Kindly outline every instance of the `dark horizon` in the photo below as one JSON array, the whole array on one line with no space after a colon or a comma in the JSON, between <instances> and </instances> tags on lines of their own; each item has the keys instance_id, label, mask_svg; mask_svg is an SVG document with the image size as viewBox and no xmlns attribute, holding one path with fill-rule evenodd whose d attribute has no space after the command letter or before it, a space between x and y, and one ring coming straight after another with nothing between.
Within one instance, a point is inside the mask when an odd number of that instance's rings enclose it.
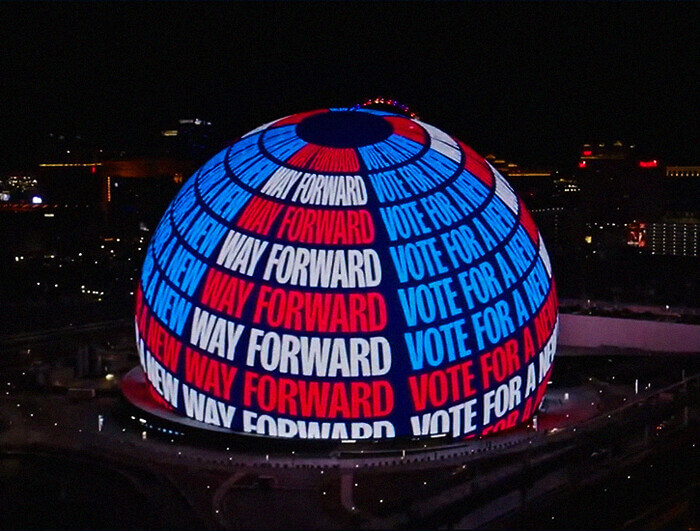
<instances>
[{"instance_id":1,"label":"dark horizon","mask_svg":"<svg viewBox=\"0 0 700 531\"><path fill-rule=\"evenodd\" d=\"M620 141L640 146L668 164L699 164L696 63L700 60L699 5L695 3L660 2L618 3L455 3L451 2L311 3L56 3L4 3L0 10L10 29L0 37L4 126L0 138L0 165L6 170L25 167L35 153L38 139L47 133L79 134L114 147L130 149L148 142L180 118L197 116L213 122L224 139L233 139L267 121L312 108L350 106L372 96L393 97L410 106L423 119L458 137L483 154L492 153L525 166L572 164L581 143Z\"/></svg>"}]
</instances>

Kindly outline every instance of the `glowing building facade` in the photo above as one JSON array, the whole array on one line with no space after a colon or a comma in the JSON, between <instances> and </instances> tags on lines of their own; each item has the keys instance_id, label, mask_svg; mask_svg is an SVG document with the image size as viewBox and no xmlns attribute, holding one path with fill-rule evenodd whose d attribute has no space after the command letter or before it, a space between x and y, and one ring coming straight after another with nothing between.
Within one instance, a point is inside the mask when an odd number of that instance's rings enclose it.
<instances>
[{"instance_id":1,"label":"glowing building facade","mask_svg":"<svg viewBox=\"0 0 700 531\"><path fill-rule=\"evenodd\" d=\"M254 130L211 159L186 182L165 213L150 242L136 296L136 334L141 363L155 399L169 409L207 425L245 434L331 440L431 437L467 438L505 429L529 420L543 398L556 348L558 326L557 303L549 258L534 222L510 186L496 170L464 144L432 126L406 116L362 108L319 110L285 117Z\"/></svg>"}]
</instances>

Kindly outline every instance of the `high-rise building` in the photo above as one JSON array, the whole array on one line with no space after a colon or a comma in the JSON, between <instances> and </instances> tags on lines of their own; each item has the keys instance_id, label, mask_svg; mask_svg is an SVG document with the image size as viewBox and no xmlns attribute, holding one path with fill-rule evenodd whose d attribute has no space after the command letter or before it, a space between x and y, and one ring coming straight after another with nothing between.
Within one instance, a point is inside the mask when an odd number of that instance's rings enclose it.
<instances>
[{"instance_id":1,"label":"high-rise building","mask_svg":"<svg viewBox=\"0 0 700 531\"><path fill-rule=\"evenodd\" d=\"M578 241L579 231L572 232L575 228L576 209L580 200L580 189L576 180L569 176L563 177L560 172L547 168L524 168L517 164L498 158L494 154L489 154L485 158L496 169L505 176L526 204L542 233L548 242L552 250L556 254L570 248L573 241Z\"/></svg>"},{"instance_id":2,"label":"high-rise building","mask_svg":"<svg viewBox=\"0 0 700 531\"><path fill-rule=\"evenodd\" d=\"M640 157L634 145L624 145L618 141L612 144L585 144L582 148L576 176L582 191L583 210L588 222L627 222L638 218L651 219L656 218L662 212L661 193L661 169L658 160Z\"/></svg>"},{"instance_id":3,"label":"high-rise building","mask_svg":"<svg viewBox=\"0 0 700 531\"><path fill-rule=\"evenodd\" d=\"M593 223L627 223L641 219L651 221L657 219L663 211L662 184L662 167L657 159L640 156L634 145L625 145L618 141L611 144L583 144L575 177L581 192L581 212L586 222Z\"/></svg>"},{"instance_id":4,"label":"high-rise building","mask_svg":"<svg viewBox=\"0 0 700 531\"><path fill-rule=\"evenodd\" d=\"M666 211L673 212L676 217L697 217L700 213L700 203L697 198L700 198L700 166L675 166L666 166L664 183L665 193Z\"/></svg>"},{"instance_id":5,"label":"high-rise building","mask_svg":"<svg viewBox=\"0 0 700 531\"><path fill-rule=\"evenodd\" d=\"M700 196L700 166L667 166L665 170L664 190L663 194L665 213L661 219L649 221L641 219L628 225L627 244L652 255L697 257L700 234L700 206L697 201Z\"/></svg>"},{"instance_id":6,"label":"high-rise building","mask_svg":"<svg viewBox=\"0 0 700 531\"><path fill-rule=\"evenodd\" d=\"M698 244L700 237L700 223L696 222L687 222L669 221L667 222L650 223L646 225L646 244L645 248L649 253L657 255L683 256L698 257Z\"/></svg>"},{"instance_id":7,"label":"high-rise building","mask_svg":"<svg viewBox=\"0 0 700 531\"><path fill-rule=\"evenodd\" d=\"M164 155L181 160L194 160L198 165L207 159L217 147L214 137L212 123L199 118L178 119L177 127L161 131L161 144Z\"/></svg>"}]
</instances>

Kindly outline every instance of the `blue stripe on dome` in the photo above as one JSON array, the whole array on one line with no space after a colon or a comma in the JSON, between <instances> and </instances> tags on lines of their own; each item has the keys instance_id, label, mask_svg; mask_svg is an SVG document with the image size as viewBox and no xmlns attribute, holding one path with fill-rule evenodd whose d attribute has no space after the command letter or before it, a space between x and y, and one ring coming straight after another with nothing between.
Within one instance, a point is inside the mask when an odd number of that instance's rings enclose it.
<instances>
[{"instance_id":1,"label":"blue stripe on dome","mask_svg":"<svg viewBox=\"0 0 700 531\"><path fill-rule=\"evenodd\" d=\"M397 168L397 171L406 182L414 181L412 187L416 189L415 193L421 193L437 186L446 180L448 176L435 174L434 172L427 171L416 163L403 166Z\"/></svg>"},{"instance_id":2,"label":"blue stripe on dome","mask_svg":"<svg viewBox=\"0 0 700 531\"><path fill-rule=\"evenodd\" d=\"M465 169L463 169L450 188L456 191L459 195L460 200L474 210L482 205L491 191L478 178ZM469 213L465 211L465 216Z\"/></svg>"},{"instance_id":3,"label":"blue stripe on dome","mask_svg":"<svg viewBox=\"0 0 700 531\"><path fill-rule=\"evenodd\" d=\"M443 180L445 180L455 173L458 168L459 164L438 152L432 149L431 149L426 152L424 156L414 162L417 165L426 168L427 171L441 176Z\"/></svg>"},{"instance_id":4,"label":"blue stripe on dome","mask_svg":"<svg viewBox=\"0 0 700 531\"><path fill-rule=\"evenodd\" d=\"M224 185L208 205L214 213L230 224L251 197L251 193L236 185L235 183L229 182Z\"/></svg>"},{"instance_id":5,"label":"blue stripe on dome","mask_svg":"<svg viewBox=\"0 0 700 531\"><path fill-rule=\"evenodd\" d=\"M207 264L188 251L184 246L179 245L175 247L170 258L163 268L166 275L172 282L177 287L189 296L192 297L200 282L207 268Z\"/></svg>"},{"instance_id":6,"label":"blue stripe on dome","mask_svg":"<svg viewBox=\"0 0 700 531\"><path fill-rule=\"evenodd\" d=\"M230 159L231 169L236 179L249 186L255 188L259 187L272 173L279 168L278 163L259 153L253 158L242 160L236 165L236 159Z\"/></svg>"},{"instance_id":7,"label":"blue stripe on dome","mask_svg":"<svg viewBox=\"0 0 700 531\"><path fill-rule=\"evenodd\" d=\"M228 156L229 158L242 156L246 158L260 152L259 151L258 145L260 134L256 135L252 135L241 139L234 144L227 150L225 150L218 155Z\"/></svg>"},{"instance_id":8,"label":"blue stripe on dome","mask_svg":"<svg viewBox=\"0 0 700 531\"><path fill-rule=\"evenodd\" d=\"M368 179L375 193L380 204L390 202L406 200L412 198L412 193L402 178L398 174L395 169L381 172L369 172Z\"/></svg>"},{"instance_id":9,"label":"blue stripe on dome","mask_svg":"<svg viewBox=\"0 0 700 531\"><path fill-rule=\"evenodd\" d=\"M195 174L205 174L215 169L217 166L222 165L226 155L227 150L223 150L215 155L200 168Z\"/></svg>"},{"instance_id":10,"label":"blue stripe on dome","mask_svg":"<svg viewBox=\"0 0 700 531\"><path fill-rule=\"evenodd\" d=\"M358 148L358 150L368 169L373 170L377 170L400 164L418 154L422 148L419 144L409 139L397 135L393 135L386 140L379 143Z\"/></svg>"},{"instance_id":11,"label":"blue stripe on dome","mask_svg":"<svg viewBox=\"0 0 700 531\"><path fill-rule=\"evenodd\" d=\"M385 141L385 143L392 145L398 150L405 152L407 155L405 160L415 156L423 149L423 145L411 139L400 135L394 134Z\"/></svg>"},{"instance_id":12,"label":"blue stripe on dome","mask_svg":"<svg viewBox=\"0 0 700 531\"><path fill-rule=\"evenodd\" d=\"M198 176L196 173L195 176L191 177L183 186L175 199L166 212L166 215L170 214L178 223L186 214L190 210L196 205L195 183Z\"/></svg>"},{"instance_id":13,"label":"blue stripe on dome","mask_svg":"<svg viewBox=\"0 0 700 531\"><path fill-rule=\"evenodd\" d=\"M245 163L250 160L261 156L260 150L258 144L259 138L257 135L252 137L242 139L228 150L225 150L223 154L224 156L222 160L234 161L234 165L240 165Z\"/></svg>"},{"instance_id":14,"label":"blue stripe on dome","mask_svg":"<svg viewBox=\"0 0 700 531\"><path fill-rule=\"evenodd\" d=\"M373 170L386 167L395 164L390 158L390 154L385 152L377 146L373 145L365 146L358 149L359 154L367 168Z\"/></svg>"},{"instance_id":15,"label":"blue stripe on dome","mask_svg":"<svg viewBox=\"0 0 700 531\"><path fill-rule=\"evenodd\" d=\"M538 251L522 225L519 225L513 237L516 241L521 242L526 250L525 259L529 261L533 260Z\"/></svg>"},{"instance_id":16,"label":"blue stripe on dome","mask_svg":"<svg viewBox=\"0 0 700 531\"><path fill-rule=\"evenodd\" d=\"M215 214L224 220L231 222L251 195L248 191L241 187L233 180L225 178L225 170L223 166L202 176L197 176L196 184L197 192L201 196L203 204Z\"/></svg>"},{"instance_id":17,"label":"blue stripe on dome","mask_svg":"<svg viewBox=\"0 0 700 531\"><path fill-rule=\"evenodd\" d=\"M300 149L308 144L296 135L296 125L289 125L267 130L262 139L263 146L271 156L280 161L285 161Z\"/></svg>"}]
</instances>

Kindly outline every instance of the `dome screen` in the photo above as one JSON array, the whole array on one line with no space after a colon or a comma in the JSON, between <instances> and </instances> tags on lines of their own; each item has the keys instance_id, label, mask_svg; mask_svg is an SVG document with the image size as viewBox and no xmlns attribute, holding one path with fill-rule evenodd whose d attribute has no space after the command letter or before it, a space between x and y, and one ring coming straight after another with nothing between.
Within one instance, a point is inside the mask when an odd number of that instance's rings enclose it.
<instances>
[{"instance_id":1,"label":"dome screen","mask_svg":"<svg viewBox=\"0 0 700 531\"><path fill-rule=\"evenodd\" d=\"M172 411L211 427L242 434L286 438L344 440L445 437L453 439L471 438L511 428L530 419L544 396L555 352L558 326L557 302L549 259L535 224L509 184L490 164L461 142L434 127L406 116L366 109L323 109L283 118L252 131L207 162L184 185L166 211L149 244L136 297L136 335L141 364L155 399Z\"/></svg>"}]
</instances>

